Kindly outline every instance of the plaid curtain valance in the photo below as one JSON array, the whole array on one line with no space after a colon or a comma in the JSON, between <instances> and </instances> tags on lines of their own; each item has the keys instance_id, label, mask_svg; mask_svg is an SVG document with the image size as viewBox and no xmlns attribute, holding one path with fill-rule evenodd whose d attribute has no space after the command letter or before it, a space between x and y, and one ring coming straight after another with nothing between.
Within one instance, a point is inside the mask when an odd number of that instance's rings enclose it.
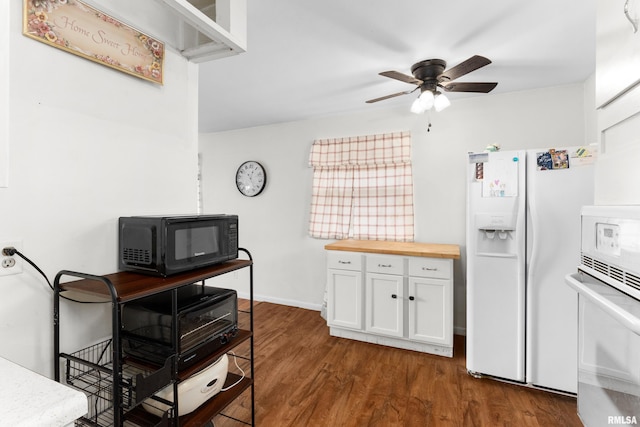
<instances>
[{"instance_id":1,"label":"plaid curtain valance","mask_svg":"<svg viewBox=\"0 0 640 427\"><path fill-rule=\"evenodd\" d=\"M409 132L394 133L352 137L316 140L312 146L309 161L310 166L315 168L322 167L337 167L342 166L365 167L376 165L382 165L406 163L410 163L411 151L411 137Z\"/></svg>"},{"instance_id":2,"label":"plaid curtain valance","mask_svg":"<svg viewBox=\"0 0 640 427\"><path fill-rule=\"evenodd\" d=\"M314 168L311 211L309 232L312 237L341 239L348 238L371 240L413 241L414 236L413 188L410 156L411 152L411 139L409 131L385 134L343 138L318 140L313 143L308 163Z\"/></svg>"}]
</instances>

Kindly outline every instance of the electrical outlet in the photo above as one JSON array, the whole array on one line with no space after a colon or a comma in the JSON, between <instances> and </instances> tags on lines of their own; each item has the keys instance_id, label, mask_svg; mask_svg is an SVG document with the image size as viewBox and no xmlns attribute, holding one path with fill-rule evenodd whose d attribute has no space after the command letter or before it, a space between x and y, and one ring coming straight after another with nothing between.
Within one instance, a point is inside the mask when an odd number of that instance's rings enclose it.
<instances>
[{"instance_id":1,"label":"electrical outlet","mask_svg":"<svg viewBox=\"0 0 640 427\"><path fill-rule=\"evenodd\" d=\"M4 276L18 274L22 273L23 269L23 262L22 258L17 255L9 256L4 255L2 252L3 249L9 247L13 247L19 251L22 251L22 242L18 240L14 240L10 241L0 241L0 276Z\"/></svg>"}]
</instances>

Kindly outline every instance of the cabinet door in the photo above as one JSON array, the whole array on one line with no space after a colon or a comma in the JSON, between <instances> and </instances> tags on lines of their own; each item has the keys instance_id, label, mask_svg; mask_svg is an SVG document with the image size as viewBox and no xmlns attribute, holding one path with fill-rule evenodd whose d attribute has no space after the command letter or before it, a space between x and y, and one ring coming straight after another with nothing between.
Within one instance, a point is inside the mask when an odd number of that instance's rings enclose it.
<instances>
[{"instance_id":1,"label":"cabinet door","mask_svg":"<svg viewBox=\"0 0 640 427\"><path fill-rule=\"evenodd\" d=\"M404 276L399 276L374 273L367 273L366 288L366 330L373 333L397 337L402 337L404 332L404 323L403 325L404 309L403 305L404 297Z\"/></svg>"},{"instance_id":2,"label":"cabinet door","mask_svg":"<svg viewBox=\"0 0 640 427\"><path fill-rule=\"evenodd\" d=\"M453 308L452 303L453 299L452 284L450 280L446 280L416 277L410 277L408 287L409 339L443 345L453 345Z\"/></svg>"},{"instance_id":3,"label":"cabinet door","mask_svg":"<svg viewBox=\"0 0 640 427\"><path fill-rule=\"evenodd\" d=\"M362 273L359 271L329 269L327 291L328 296L327 307L327 322L329 326L357 329L362 330Z\"/></svg>"}]
</instances>

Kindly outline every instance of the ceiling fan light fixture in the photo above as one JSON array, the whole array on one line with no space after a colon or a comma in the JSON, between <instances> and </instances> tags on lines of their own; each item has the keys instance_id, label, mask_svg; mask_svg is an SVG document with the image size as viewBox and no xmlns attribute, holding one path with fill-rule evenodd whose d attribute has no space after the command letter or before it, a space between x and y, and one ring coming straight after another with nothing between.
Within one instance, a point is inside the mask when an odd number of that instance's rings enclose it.
<instances>
[{"instance_id":1,"label":"ceiling fan light fixture","mask_svg":"<svg viewBox=\"0 0 640 427\"><path fill-rule=\"evenodd\" d=\"M423 113L427 110L423 107L422 101L421 103L420 97L419 97L414 100L414 101L411 106L410 110L412 113L419 114Z\"/></svg>"},{"instance_id":2,"label":"ceiling fan light fixture","mask_svg":"<svg viewBox=\"0 0 640 427\"><path fill-rule=\"evenodd\" d=\"M443 110L449 106L451 104L449 99L443 94L439 92L438 92L435 97L434 102L433 100L433 105L436 111L439 112Z\"/></svg>"},{"instance_id":3,"label":"ceiling fan light fixture","mask_svg":"<svg viewBox=\"0 0 640 427\"><path fill-rule=\"evenodd\" d=\"M418 99L419 99L425 111L430 109L433 107L435 98L433 92L430 90L424 90L420 95Z\"/></svg>"},{"instance_id":4,"label":"ceiling fan light fixture","mask_svg":"<svg viewBox=\"0 0 640 427\"><path fill-rule=\"evenodd\" d=\"M432 108L434 104L434 93L430 90L425 90L420 94L418 98L415 99L411 107L410 111L416 114L420 114Z\"/></svg>"}]
</instances>

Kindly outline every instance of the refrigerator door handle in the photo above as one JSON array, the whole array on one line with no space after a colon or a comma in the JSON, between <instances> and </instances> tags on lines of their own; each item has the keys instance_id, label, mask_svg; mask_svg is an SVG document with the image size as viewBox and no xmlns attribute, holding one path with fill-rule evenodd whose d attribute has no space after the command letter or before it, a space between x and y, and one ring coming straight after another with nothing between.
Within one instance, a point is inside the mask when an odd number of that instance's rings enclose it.
<instances>
[{"instance_id":1,"label":"refrigerator door handle","mask_svg":"<svg viewBox=\"0 0 640 427\"><path fill-rule=\"evenodd\" d=\"M539 246L539 239L536 234L540 228L538 223L539 219L539 214L537 206L536 191L537 182L532 177L532 171L535 170L532 164L533 160L527 159L527 183L528 187L526 204L526 208L528 215L527 228L527 238L531 241L526 243L526 247L531 250L527 255L526 266L527 264L526 277L527 286L525 290L525 295L526 301L532 301L532 295L533 273L538 262ZM533 363L535 358L534 346L531 341L533 338L533 334L528 334L526 340L525 346L526 362L526 381L529 383L535 382L538 374ZM526 310L526 322L533 329L536 324L531 310Z\"/></svg>"},{"instance_id":2,"label":"refrigerator door handle","mask_svg":"<svg viewBox=\"0 0 640 427\"><path fill-rule=\"evenodd\" d=\"M527 381L527 373L528 349L526 344L527 318L526 302L527 298L527 271L526 267L527 263L527 207L529 190L528 165L528 156L526 152L518 152L518 158L522 160L519 164L519 185L522 191L519 191L518 214L518 228L516 231L516 239L518 243L516 252L518 260L518 282L517 321L518 335L517 333L518 359L518 379L521 381Z\"/></svg>"},{"instance_id":3,"label":"refrigerator door handle","mask_svg":"<svg viewBox=\"0 0 640 427\"><path fill-rule=\"evenodd\" d=\"M539 250L539 239L536 238L536 232L538 229L538 220L539 216L537 208L536 192L535 190L536 182L533 178L528 180L529 189L527 196L527 207L530 213L530 224L527 226L531 232L528 237L531 241L531 250L528 262L527 283L532 283L532 273L537 262Z\"/></svg>"}]
</instances>

